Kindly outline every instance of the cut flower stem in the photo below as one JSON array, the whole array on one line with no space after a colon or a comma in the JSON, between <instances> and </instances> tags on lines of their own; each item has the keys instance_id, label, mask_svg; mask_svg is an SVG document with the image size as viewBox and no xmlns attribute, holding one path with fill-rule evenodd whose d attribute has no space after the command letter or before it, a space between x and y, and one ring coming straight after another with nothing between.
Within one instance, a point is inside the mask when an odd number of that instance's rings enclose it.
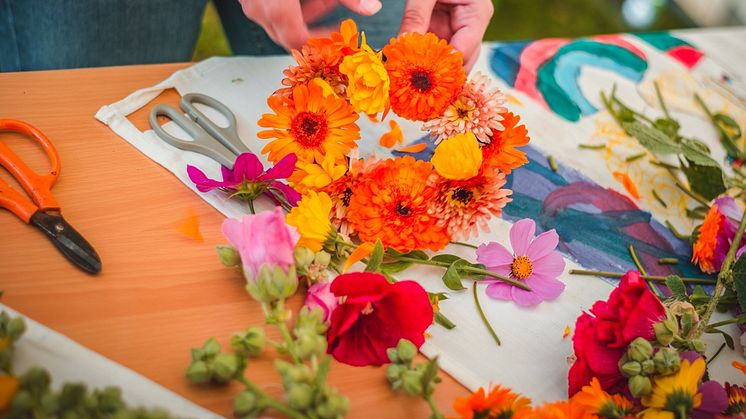
<instances>
[{"instance_id":1,"label":"cut flower stem","mask_svg":"<svg viewBox=\"0 0 746 419\"><path fill-rule=\"evenodd\" d=\"M586 276L596 276L614 278L621 278L626 274L622 273L600 271L596 271L577 269L573 269L569 271L570 274ZM702 278L692 278L682 277L682 281L686 283L699 284L711 285L715 283L714 280ZM661 276L641 275L642 279L653 281L665 282L667 277Z\"/></svg>"},{"instance_id":2,"label":"cut flower stem","mask_svg":"<svg viewBox=\"0 0 746 419\"><path fill-rule=\"evenodd\" d=\"M487 319L483 311L479 300L477 291L478 281L475 281L472 288L473 292L474 301L477 309L482 320L489 332L492 337L498 346L500 346L501 342L499 338Z\"/></svg>"}]
</instances>

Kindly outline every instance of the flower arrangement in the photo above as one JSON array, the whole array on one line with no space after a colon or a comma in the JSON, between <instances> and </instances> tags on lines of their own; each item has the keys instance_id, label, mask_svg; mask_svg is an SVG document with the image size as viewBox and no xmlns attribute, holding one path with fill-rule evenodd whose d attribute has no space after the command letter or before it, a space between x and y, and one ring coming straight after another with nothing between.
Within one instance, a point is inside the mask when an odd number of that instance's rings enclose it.
<instances>
[{"instance_id":1,"label":"flower arrangement","mask_svg":"<svg viewBox=\"0 0 746 419\"><path fill-rule=\"evenodd\" d=\"M285 71L282 86L266 100L270 111L259 118L259 138L267 142L261 151L274 166L265 171L255 155L241 155L233 171L224 170L223 182L206 179L196 168L189 173L201 191L217 187L249 203L264 194L289 213L276 210L224 222L223 231L231 245L217 249L224 265L239 268L247 282L247 292L262 305L266 323L279 329L281 341L270 341L258 325L232 336L230 353L224 352L213 338L194 350L186 376L195 383L240 382L246 388L233 402L237 417L254 417L271 408L292 418L333 418L345 416L350 401L325 383L332 359L355 366L387 364L386 375L393 389L427 401L435 418L443 418L432 397L439 380L437 358L418 364L413 361L432 322L447 328L457 327L438 308L446 293L429 293L417 282L399 279L412 264L443 269L442 281L452 292L465 291L464 280L471 280L475 304L496 344L502 344L481 311L476 284L486 284L485 294L492 300L531 306L559 297L566 286L558 279L566 265L556 248L560 239L554 229L535 236L535 222L526 218L515 223L510 232L510 248L494 241L477 246L458 241L476 236L511 200L505 176L528 161L520 147L529 143L528 131L504 105L503 95L481 75L466 78L460 53L432 34L404 34L379 51L372 50L351 20L328 38L312 40L293 56L297 62ZM680 186L702 203L703 222L693 236L694 261L706 272L719 272L718 278L649 277L630 250L642 273L570 272L622 278L612 294L576 319L567 400L532 406L530 400L500 385L454 401L454 410L463 418L700 417L744 413L746 389L726 383L725 388L708 376L703 333L722 333L730 346L733 339L717 327L732 323L746 323L744 314L724 322L709 323L715 307L740 303L746 312L746 259L744 254L746 219L733 197L743 196L743 179L726 177L699 141L679 136L677 122L669 117L655 122L624 106L613 96L604 100L612 115L652 153L676 154L689 187ZM428 161L410 155L388 158L358 156L360 114L379 124L391 113L421 123L435 147ZM275 364L285 394L272 398L245 376L248 358L258 356L268 344L280 352ZM743 160L727 116L711 115L726 144L734 143L734 165ZM305 305L294 317L285 304L299 288L306 290ZM452 243L473 249L475 261L439 252ZM394 121L379 142L394 147L402 135ZM656 295L648 281L665 281L671 296ZM714 180L732 186L731 194L706 188ZM689 282L717 285L711 298L701 286L690 288ZM346 272L361 261L364 272Z\"/></svg>"}]
</instances>

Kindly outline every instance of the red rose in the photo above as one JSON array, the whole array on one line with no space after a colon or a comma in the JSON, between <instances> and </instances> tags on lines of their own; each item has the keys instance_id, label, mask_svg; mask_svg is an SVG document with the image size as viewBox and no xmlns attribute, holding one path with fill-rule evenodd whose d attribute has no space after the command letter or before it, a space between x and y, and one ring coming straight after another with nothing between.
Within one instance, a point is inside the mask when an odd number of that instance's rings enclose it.
<instances>
[{"instance_id":1,"label":"red rose","mask_svg":"<svg viewBox=\"0 0 746 419\"><path fill-rule=\"evenodd\" d=\"M576 322L573 343L576 359L569 372L569 396L573 395L590 382L593 377L597 377L603 389L610 393L626 392L626 380L619 371L618 363L631 341L640 336L651 341L656 337L652 325L666 318L665 308L659 299L648 288L637 271L629 271L621 280L617 288L611 292L608 301L597 301L589 311L580 315Z\"/></svg>"},{"instance_id":2,"label":"red rose","mask_svg":"<svg viewBox=\"0 0 746 419\"><path fill-rule=\"evenodd\" d=\"M433 321L433 310L426 292L419 284L413 281L402 281L390 284L382 274L368 272L339 275L332 283L331 290L337 297L344 297L341 304L333 311L327 336L328 342L328 351L336 360L353 366L380 365L390 362L385 351L389 348L395 347L400 339L409 339L418 349L424 342L424 333Z\"/></svg>"}]
</instances>

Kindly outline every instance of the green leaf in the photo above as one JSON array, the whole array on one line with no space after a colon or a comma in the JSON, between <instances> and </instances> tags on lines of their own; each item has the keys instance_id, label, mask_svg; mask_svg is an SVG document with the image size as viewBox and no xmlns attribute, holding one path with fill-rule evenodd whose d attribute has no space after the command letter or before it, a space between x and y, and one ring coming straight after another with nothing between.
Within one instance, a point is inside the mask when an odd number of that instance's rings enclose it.
<instances>
[{"instance_id":1,"label":"green leaf","mask_svg":"<svg viewBox=\"0 0 746 419\"><path fill-rule=\"evenodd\" d=\"M693 290L689 297L690 302L694 305L697 306L708 303L710 301L710 297L707 294L704 289L701 285L696 285Z\"/></svg>"},{"instance_id":2,"label":"green leaf","mask_svg":"<svg viewBox=\"0 0 746 419\"><path fill-rule=\"evenodd\" d=\"M733 338L727 333L725 331L715 328L708 328L707 330L706 328L706 333L711 334L720 334L724 337L725 342L730 349L734 349L735 347Z\"/></svg>"},{"instance_id":3,"label":"green leaf","mask_svg":"<svg viewBox=\"0 0 746 419\"><path fill-rule=\"evenodd\" d=\"M447 300L448 298L447 294L440 292L442 293L437 293L427 292L428 296L429 299L431 304L435 304L436 298L439 301Z\"/></svg>"},{"instance_id":4,"label":"green leaf","mask_svg":"<svg viewBox=\"0 0 746 419\"><path fill-rule=\"evenodd\" d=\"M671 275L666 278L666 284L672 294L672 296L678 300L684 301L688 301L688 299L685 284L679 276Z\"/></svg>"},{"instance_id":5,"label":"green leaf","mask_svg":"<svg viewBox=\"0 0 746 419\"><path fill-rule=\"evenodd\" d=\"M377 272L379 269L383 259L383 253L384 253L382 244L379 238L376 242L373 251L370 256L369 261L365 269L366 272Z\"/></svg>"},{"instance_id":6,"label":"green leaf","mask_svg":"<svg viewBox=\"0 0 746 419\"><path fill-rule=\"evenodd\" d=\"M413 262L403 261L397 261L391 262L381 264L379 270L384 273L393 274L398 273L408 268L408 267L412 266Z\"/></svg>"},{"instance_id":7,"label":"green leaf","mask_svg":"<svg viewBox=\"0 0 746 419\"><path fill-rule=\"evenodd\" d=\"M624 122L623 127L628 133L638 139L641 145L655 154L674 154L680 152L680 146L663 132L657 129L639 122Z\"/></svg>"},{"instance_id":8,"label":"green leaf","mask_svg":"<svg viewBox=\"0 0 746 419\"><path fill-rule=\"evenodd\" d=\"M480 273L476 273L468 271L464 271L460 266L459 268L459 272L462 278L467 278L477 280L481 280L485 278L485 275ZM464 267L469 267L486 270L486 266L482 264L476 263L470 263L464 260Z\"/></svg>"},{"instance_id":9,"label":"green leaf","mask_svg":"<svg viewBox=\"0 0 746 419\"><path fill-rule=\"evenodd\" d=\"M670 138L674 139L679 137L678 133L680 128L680 124L676 121L672 119L666 118L658 119L654 122L654 127L666 135Z\"/></svg>"},{"instance_id":10,"label":"green leaf","mask_svg":"<svg viewBox=\"0 0 746 419\"><path fill-rule=\"evenodd\" d=\"M437 356L427 361L426 366L422 374L421 378L421 382L423 391L423 395L427 396L433 393L434 388L434 384L438 382L437 375L439 368L437 361L438 357Z\"/></svg>"},{"instance_id":11,"label":"green leaf","mask_svg":"<svg viewBox=\"0 0 746 419\"><path fill-rule=\"evenodd\" d=\"M461 276L459 272L459 267L464 265L462 264L468 262L461 260L457 260L449 266L442 278L444 283L449 289L457 291L465 289L461 281Z\"/></svg>"},{"instance_id":12,"label":"green leaf","mask_svg":"<svg viewBox=\"0 0 746 419\"><path fill-rule=\"evenodd\" d=\"M736 261L732 268L733 280L739 305L742 310L746 311L746 252Z\"/></svg>"},{"instance_id":13,"label":"green leaf","mask_svg":"<svg viewBox=\"0 0 746 419\"><path fill-rule=\"evenodd\" d=\"M720 133L720 137L721 143L729 156L733 158L738 158L743 157L743 153L739 148L736 142L741 136L742 132L741 128L735 120L729 116L721 113L718 113L712 116L712 121Z\"/></svg>"},{"instance_id":14,"label":"green leaf","mask_svg":"<svg viewBox=\"0 0 746 419\"><path fill-rule=\"evenodd\" d=\"M462 259L459 256L451 254L439 254L434 256L433 256L431 260L437 262L443 262L451 264L452 263L456 261Z\"/></svg>"},{"instance_id":15,"label":"green leaf","mask_svg":"<svg viewBox=\"0 0 746 419\"><path fill-rule=\"evenodd\" d=\"M401 257L414 258L414 259L425 260L429 260L429 256L424 251L420 250L414 250L407 253L401 255Z\"/></svg>"},{"instance_id":16,"label":"green leaf","mask_svg":"<svg viewBox=\"0 0 746 419\"><path fill-rule=\"evenodd\" d=\"M697 193L707 200L712 200L721 194L726 191L726 187L722 171L718 165L712 166L700 165L691 160L687 159L688 166L682 165L682 170L685 174L692 191Z\"/></svg>"},{"instance_id":17,"label":"green leaf","mask_svg":"<svg viewBox=\"0 0 746 419\"><path fill-rule=\"evenodd\" d=\"M686 139L681 146L681 151L687 160L699 166L708 166L720 168L720 165L709 155L709 151L704 144L696 140Z\"/></svg>"},{"instance_id":18,"label":"green leaf","mask_svg":"<svg viewBox=\"0 0 746 419\"><path fill-rule=\"evenodd\" d=\"M438 324L449 330L455 328L456 326L454 323L440 312L435 310L434 315L434 321Z\"/></svg>"}]
</instances>

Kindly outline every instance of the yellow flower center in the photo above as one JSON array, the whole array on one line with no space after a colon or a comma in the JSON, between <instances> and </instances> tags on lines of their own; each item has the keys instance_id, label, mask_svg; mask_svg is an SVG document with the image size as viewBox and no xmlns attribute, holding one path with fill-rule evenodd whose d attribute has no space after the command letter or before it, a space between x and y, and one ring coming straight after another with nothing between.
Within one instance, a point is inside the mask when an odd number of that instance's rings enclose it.
<instances>
[{"instance_id":1,"label":"yellow flower center","mask_svg":"<svg viewBox=\"0 0 746 419\"><path fill-rule=\"evenodd\" d=\"M325 140L328 129L327 122L324 116L318 113L306 112L301 112L293 119L291 129L293 135L298 143L307 148L315 148Z\"/></svg>"},{"instance_id":2,"label":"yellow flower center","mask_svg":"<svg viewBox=\"0 0 746 419\"><path fill-rule=\"evenodd\" d=\"M464 186L460 186L449 190L448 196L450 203L460 207L464 207L468 205L472 202L474 197L474 193L470 190L463 187Z\"/></svg>"},{"instance_id":3,"label":"yellow flower center","mask_svg":"<svg viewBox=\"0 0 746 419\"><path fill-rule=\"evenodd\" d=\"M511 272L512 276L518 279L522 280L526 278L532 274L533 270L533 265L531 260L526 256L521 256L516 258L515 258L511 266Z\"/></svg>"}]
</instances>

